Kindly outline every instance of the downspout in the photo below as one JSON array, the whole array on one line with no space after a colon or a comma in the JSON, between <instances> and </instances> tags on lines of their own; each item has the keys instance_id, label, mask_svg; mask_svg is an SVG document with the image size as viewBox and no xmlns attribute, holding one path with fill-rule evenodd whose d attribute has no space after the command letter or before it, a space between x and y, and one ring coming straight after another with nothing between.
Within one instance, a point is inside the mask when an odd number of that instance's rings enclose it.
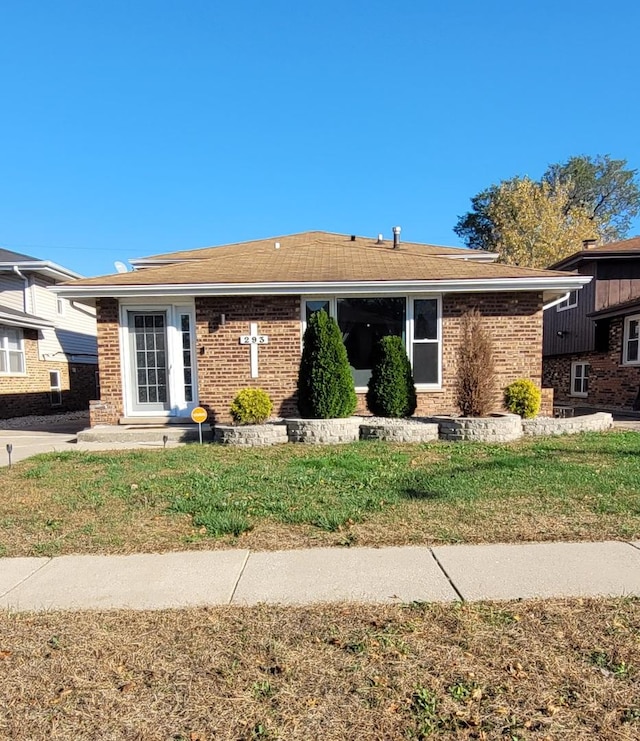
<instances>
[{"instance_id":1,"label":"downspout","mask_svg":"<svg viewBox=\"0 0 640 741\"><path fill-rule=\"evenodd\" d=\"M28 290L30 286L29 280L20 270L17 265L14 265L12 269L15 274L24 281L23 302L23 310L25 314L30 313L28 309Z\"/></svg>"},{"instance_id":2,"label":"downspout","mask_svg":"<svg viewBox=\"0 0 640 741\"><path fill-rule=\"evenodd\" d=\"M569 298L571 292L567 292L567 293L560 297L548 303L543 305L542 309L544 311L555 306L560 303L561 303Z\"/></svg>"}]
</instances>

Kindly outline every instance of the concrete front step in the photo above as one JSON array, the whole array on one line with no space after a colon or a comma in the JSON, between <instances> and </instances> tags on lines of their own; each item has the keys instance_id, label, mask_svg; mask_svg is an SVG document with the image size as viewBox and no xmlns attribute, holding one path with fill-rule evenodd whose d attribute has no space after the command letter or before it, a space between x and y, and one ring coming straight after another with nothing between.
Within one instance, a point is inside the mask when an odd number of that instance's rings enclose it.
<instances>
[{"instance_id":1,"label":"concrete front step","mask_svg":"<svg viewBox=\"0 0 640 741\"><path fill-rule=\"evenodd\" d=\"M80 431L77 435L78 442L102 443L153 442L162 443L165 436L168 442L178 442L199 441L199 435L198 424L180 425L170 424L172 425L100 425ZM203 423L202 428L203 440L211 441L211 426Z\"/></svg>"}]
</instances>

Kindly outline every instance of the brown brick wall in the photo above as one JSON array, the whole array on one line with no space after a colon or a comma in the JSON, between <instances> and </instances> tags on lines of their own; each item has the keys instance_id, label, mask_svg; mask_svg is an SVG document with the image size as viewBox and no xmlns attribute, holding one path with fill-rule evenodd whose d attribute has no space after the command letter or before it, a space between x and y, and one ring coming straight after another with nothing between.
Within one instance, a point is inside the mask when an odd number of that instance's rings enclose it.
<instances>
[{"instance_id":1,"label":"brown brick wall","mask_svg":"<svg viewBox=\"0 0 640 741\"><path fill-rule=\"evenodd\" d=\"M24 341L26 374L18 376L4 375L0 376L0 418L4 419L19 416L52 414L62 412L89 409L89 400L95 395L95 374L96 366L92 364L69 364L65 362L40 360L38 356L38 330L23 329ZM49 371L59 370L62 390L62 405L51 406Z\"/></svg>"},{"instance_id":2,"label":"brown brick wall","mask_svg":"<svg viewBox=\"0 0 640 741\"><path fill-rule=\"evenodd\" d=\"M622 343L624 318L618 317L611 320L609 328L609 348L607 352L598 353L594 352L571 355L557 355L544 358L544 384L554 387L556 403L578 406L591 406L631 410L637 404L640 391L640 366L626 366L622 364ZM576 397L570 395L570 384L571 364L576 361L590 363L588 397Z\"/></svg>"},{"instance_id":3,"label":"brown brick wall","mask_svg":"<svg viewBox=\"0 0 640 741\"><path fill-rule=\"evenodd\" d=\"M269 393L274 402L274 413L279 416L297 415L295 401L298 367L301 349L300 296L276 297L196 297L196 345L200 404L209 410L213 419L222 422L230 420L229 407L236 393L244 387L260 387ZM542 299L538 293L503 293L485 295L445 296L443 302L443 390L419 393L417 414L455 413L455 378L457 353L461 340L461 317L466 310L477 307L493 337L498 374L496 408L501 408L500 390L516 378L528 378L541 385ZM123 412L119 350L117 301L103 298L98 305L98 343L100 358L101 404L92 406L92 423L115 423ZM269 343L258 348L259 377L253 380L250 375L250 348L239 344L239 335L248 333L251 321L258 322L259 333L269 335ZM359 394L359 411L366 411L364 394ZM225 325L220 324L221 314L225 314Z\"/></svg>"},{"instance_id":4,"label":"brown brick wall","mask_svg":"<svg viewBox=\"0 0 640 741\"><path fill-rule=\"evenodd\" d=\"M216 421L230 421L229 406L239 390L246 387L260 387L270 395L274 403L274 413L278 416L292 416L296 414L295 398L298 367L301 348L300 301L298 296L276 297L212 297L196 298L196 340L200 404L209 410ZM269 336L269 343L258 348L258 378L250 378L250 347L238 344L240 335L249 333L249 322L257 322L259 333ZM220 323L220 314L225 314L225 326Z\"/></svg>"},{"instance_id":5,"label":"brown brick wall","mask_svg":"<svg viewBox=\"0 0 640 741\"><path fill-rule=\"evenodd\" d=\"M99 361L100 397L102 404L97 406L92 404L90 410L90 421L92 426L99 424L116 424L119 418L124 415L121 372L121 363L119 343L119 305L117 299L103 298L98 300L96 304L98 357Z\"/></svg>"}]
</instances>

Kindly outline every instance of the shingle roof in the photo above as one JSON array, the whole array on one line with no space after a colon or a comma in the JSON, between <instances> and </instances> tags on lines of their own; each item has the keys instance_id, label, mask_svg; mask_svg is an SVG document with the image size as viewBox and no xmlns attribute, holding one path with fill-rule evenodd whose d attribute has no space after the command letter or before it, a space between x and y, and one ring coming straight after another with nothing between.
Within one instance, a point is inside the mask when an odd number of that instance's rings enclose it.
<instances>
[{"instance_id":1,"label":"shingle roof","mask_svg":"<svg viewBox=\"0 0 640 741\"><path fill-rule=\"evenodd\" d=\"M66 285L81 286L124 286L293 283L372 281L388 282L434 280L533 278L566 277L566 273L560 273L471 260L454 260L430 254L420 245L404 243L397 249L367 241L338 243L334 240L317 238L310 243L282 244L277 250L271 240L257 248L249 249L243 244L217 248L206 258L146 268L132 272L79 280Z\"/></svg>"},{"instance_id":2,"label":"shingle roof","mask_svg":"<svg viewBox=\"0 0 640 741\"><path fill-rule=\"evenodd\" d=\"M568 267L578 263L584 260L595 259L602 256L624 256L633 255L636 253L640 254L640 235L629 239L604 244L579 251L558 261L550 266L550 269L556 269L562 267Z\"/></svg>"},{"instance_id":3,"label":"shingle roof","mask_svg":"<svg viewBox=\"0 0 640 741\"><path fill-rule=\"evenodd\" d=\"M274 249L274 243L279 242L281 250L318 244L354 247L393 247L393 240L384 240L380 242L376 239L354 235L354 236L322 231L308 231L289 235L276 236L269 238L162 254L132 260L132 264L151 264L155 262L164 262L203 259L219 255L221 251L232 251L235 255L247 251L256 254L263 251L269 252ZM463 248L408 242L401 242L401 249L412 249L426 255L448 255L454 257L477 259L490 259L498 256L491 253L480 253Z\"/></svg>"},{"instance_id":4,"label":"shingle roof","mask_svg":"<svg viewBox=\"0 0 640 741\"><path fill-rule=\"evenodd\" d=\"M39 261L39 258L37 258L19 253L15 252L2 248L0 248L0 262L8 262Z\"/></svg>"}]
</instances>

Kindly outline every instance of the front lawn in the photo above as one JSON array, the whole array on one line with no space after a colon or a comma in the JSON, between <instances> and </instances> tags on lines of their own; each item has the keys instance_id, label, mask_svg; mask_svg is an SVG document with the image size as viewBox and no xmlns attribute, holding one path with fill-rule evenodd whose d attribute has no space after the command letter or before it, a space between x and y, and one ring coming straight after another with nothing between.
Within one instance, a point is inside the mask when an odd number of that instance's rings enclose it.
<instances>
[{"instance_id":1,"label":"front lawn","mask_svg":"<svg viewBox=\"0 0 640 741\"><path fill-rule=\"evenodd\" d=\"M573 540L640 539L640 435L636 432L607 432L496 445L443 443L404 445L364 442L343 446L321 447L288 445L265 449L238 449L209 445L160 450L46 454L0 471L0 555L51 555L76 552L118 553L232 546L265 549L336 545L381 545Z\"/></svg>"},{"instance_id":2,"label":"front lawn","mask_svg":"<svg viewBox=\"0 0 640 741\"><path fill-rule=\"evenodd\" d=\"M382 606L344 604L295 608L269 606L172 611L21 614L0 613L0 737L8 739L131 739L187 741L310 741L346 741L460 739L519 741L570 740L574 741L640 739L640 604L633 598L440 605L419 604Z\"/></svg>"}]
</instances>

